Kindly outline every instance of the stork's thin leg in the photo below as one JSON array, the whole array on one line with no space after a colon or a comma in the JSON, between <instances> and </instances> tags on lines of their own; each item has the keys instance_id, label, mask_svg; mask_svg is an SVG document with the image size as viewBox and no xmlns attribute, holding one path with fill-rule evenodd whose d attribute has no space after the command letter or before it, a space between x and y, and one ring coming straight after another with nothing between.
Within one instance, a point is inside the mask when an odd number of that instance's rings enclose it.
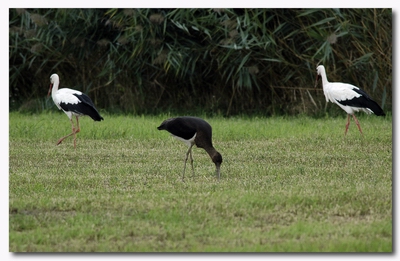
<instances>
[{"instance_id":1,"label":"stork's thin leg","mask_svg":"<svg viewBox=\"0 0 400 261\"><path fill-rule=\"evenodd\" d=\"M57 145L61 144L64 139L70 136L75 134L75 129L72 118L70 120L72 127L72 133L69 134L59 139L56 145Z\"/></svg>"},{"instance_id":2,"label":"stork's thin leg","mask_svg":"<svg viewBox=\"0 0 400 261\"><path fill-rule=\"evenodd\" d=\"M78 116L76 116L77 128L78 129L74 130L74 148L76 148L76 133L80 132L80 130Z\"/></svg>"},{"instance_id":3,"label":"stork's thin leg","mask_svg":"<svg viewBox=\"0 0 400 261\"><path fill-rule=\"evenodd\" d=\"M192 176L194 176L194 170L193 163L192 150L190 150L190 161L192 169Z\"/></svg>"},{"instance_id":4,"label":"stork's thin leg","mask_svg":"<svg viewBox=\"0 0 400 261\"><path fill-rule=\"evenodd\" d=\"M363 135L360 125L355 115L353 113L353 118L356 123L361 134Z\"/></svg>"},{"instance_id":5,"label":"stork's thin leg","mask_svg":"<svg viewBox=\"0 0 400 261\"><path fill-rule=\"evenodd\" d=\"M347 117L348 115L347 120L347 122L345 130L345 134L346 136L350 123L350 116L348 113Z\"/></svg>"},{"instance_id":6,"label":"stork's thin leg","mask_svg":"<svg viewBox=\"0 0 400 261\"><path fill-rule=\"evenodd\" d=\"M80 128L78 118L78 116L76 116L77 125L77 129L75 130L75 134L76 133L80 132Z\"/></svg>"},{"instance_id":7,"label":"stork's thin leg","mask_svg":"<svg viewBox=\"0 0 400 261\"><path fill-rule=\"evenodd\" d=\"M182 180L184 180L184 177L186 166L187 161L189 153L191 156L191 150L193 145L190 145L186 154L184 165L183 175L182 176ZM191 158L192 160L192 155Z\"/></svg>"}]
</instances>

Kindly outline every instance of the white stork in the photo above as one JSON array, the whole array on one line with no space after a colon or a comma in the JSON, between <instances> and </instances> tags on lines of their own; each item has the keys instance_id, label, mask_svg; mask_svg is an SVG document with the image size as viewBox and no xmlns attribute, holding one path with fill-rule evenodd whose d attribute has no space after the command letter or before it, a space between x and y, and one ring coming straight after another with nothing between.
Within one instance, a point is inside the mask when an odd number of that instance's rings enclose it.
<instances>
[{"instance_id":1,"label":"white stork","mask_svg":"<svg viewBox=\"0 0 400 261\"><path fill-rule=\"evenodd\" d=\"M59 76L56 74L52 74L50 77L50 82L51 82L49 91L48 96L52 93L52 98L58 109L63 110L69 118L72 126L72 133L69 134L59 139L56 145L58 145L66 138L74 134L74 146L76 149L76 135L80 130L79 124L78 117L87 115L91 117L94 121L99 121L103 120L99 113L95 107L91 99L85 94L79 91L67 88L58 89L59 85ZM76 122L77 126L75 127L72 119L72 115L76 117Z\"/></svg>"},{"instance_id":2,"label":"white stork","mask_svg":"<svg viewBox=\"0 0 400 261\"><path fill-rule=\"evenodd\" d=\"M338 82L328 82L324 66L320 64L317 68L317 76L315 86L317 86L319 77L323 78L322 79L323 91L327 102L329 101L336 104L344 110L348 114L346 127L345 130L345 136L348 130L350 122L350 116L351 114L361 134L362 132L360 125L354 113L359 111L363 111L368 114L373 113L378 116L385 116L385 114L381 107L364 91L358 87L350 84Z\"/></svg>"},{"instance_id":3,"label":"white stork","mask_svg":"<svg viewBox=\"0 0 400 261\"><path fill-rule=\"evenodd\" d=\"M204 120L200 118L187 116L183 116L181 117L171 118L164 121L161 124L157 129L160 130L167 130L171 135L177 139L182 141L187 144L189 148L186 154L182 179L184 179L184 177L188 156L190 153L190 158L192 169L193 175L194 175L193 161L191 149L195 143L197 147L202 148L207 152L212 160L215 164L218 177L218 181L220 178L220 166L222 162L222 157L220 153L213 147L212 142L212 129L209 123Z\"/></svg>"}]
</instances>

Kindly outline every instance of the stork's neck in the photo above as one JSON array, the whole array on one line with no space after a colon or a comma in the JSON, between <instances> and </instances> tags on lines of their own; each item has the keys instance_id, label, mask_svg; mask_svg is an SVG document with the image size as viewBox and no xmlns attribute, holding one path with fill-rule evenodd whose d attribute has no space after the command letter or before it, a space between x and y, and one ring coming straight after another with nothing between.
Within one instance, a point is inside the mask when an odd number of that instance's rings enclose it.
<instances>
[{"instance_id":1,"label":"stork's neck","mask_svg":"<svg viewBox=\"0 0 400 261\"><path fill-rule=\"evenodd\" d=\"M59 84L59 80L57 79L55 79L52 87L52 96L53 98L55 94L58 90Z\"/></svg>"},{"instance_id":2,"label":"stork's neck","mask_svg":"<svg viewBox=\"0 0 400 261\"><path fill-rule=\"evenodd\" d=\"M320 75L322 80L323 89L324 88L329 84L329 82L327 78L325 68L322 68L321 73L320 71Z\"/></svg>"},{"instance_id":3,"label":"stork's neck","mask_svg":"<svg viewBox=\"0 0 400 261\"><path fill-rule=\"evenodd\" d=\"M218 179L220 175L220 166L222 162L222 158L221 154L217 151L216 152L215 148L211 147L212 148L207 148L206 150L213 162L215 163L217 172L218 174Z\"/></svg>"},{"instance_id":4,"label":"stork's neck","mask_svg":"<svg viewBox=\"0 0 400 261\"><path fill-rule=\"evenodd\" d=\"M204 148L211 158L214 158L212 157L218 153L218 152L215 148L211 146L212 147L207 147L209 146L205 147Z\"/></svg>"}]
</instances>

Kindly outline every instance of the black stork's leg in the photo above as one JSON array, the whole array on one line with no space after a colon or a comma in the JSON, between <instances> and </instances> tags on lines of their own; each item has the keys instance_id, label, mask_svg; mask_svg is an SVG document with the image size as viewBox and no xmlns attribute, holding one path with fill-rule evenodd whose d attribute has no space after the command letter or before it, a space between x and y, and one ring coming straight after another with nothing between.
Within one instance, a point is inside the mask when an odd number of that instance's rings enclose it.
<instances>
[{"instance_id":1,"label":"black stork's leg","mask_svg":"<svg viewBox=\"0 0 400 261\"><path fill-rule=\"evenodd\" d=\"M359 131L360 131L361 135L363 135L360 124L359 123L355 115L353 113L353 118L355 122L358 127Z\"/></svg>"},{"instance_id":2,"label":"black stork's leg","mask_svg":"<svg viewBox=\"0 0 400 261\"><path fill-rule=\"evenodd\" d=\"M72 133L69 134L59 139L56 145L57 145L61 144L64 139L70 136L75 134L75 129L72 118L70 120L72 127Z\"/></svg>"},{"instance_id":3,"label":"black stork's leg","mask_svg":"<svg viewBox=\"0 0 400 261\"><path fill-rule=\"evenodd\" d=\"M186 165L188 158L189 154L191 155L191 150L194 144L191 144L188 149L187 153L186 154L184 165L183 175L182 176L182 180L184 180L184 176L186 167ZM193 161L192 156L189 157L191 157L191 161L193 162ZM192 164L192 169L193 167L193 163Z\"/></svg>"},{"instance_id":4,"label":"black stork's leg","mask_svg":"<svg viewBox=\"0 0 400 261\"><path fill-rule=\"evenodd\" d=\"M192 150L190 150L190 161L192 169L192 176L194 176L194 170L193 163ZM190 146L193 147L193 145Z\"/></svg>"},{"instance_id":5,"label":"black stork's leg","mask_svg":"<svg viewBox=\"0 0 400 261\"><path fill-rule=\"evenodd\" d=\"M347 117L348 115L347 120L347 122L345 130L345 134L346 136L350 123L350 116L348 113Z\"/></svg>"}]
</instances>

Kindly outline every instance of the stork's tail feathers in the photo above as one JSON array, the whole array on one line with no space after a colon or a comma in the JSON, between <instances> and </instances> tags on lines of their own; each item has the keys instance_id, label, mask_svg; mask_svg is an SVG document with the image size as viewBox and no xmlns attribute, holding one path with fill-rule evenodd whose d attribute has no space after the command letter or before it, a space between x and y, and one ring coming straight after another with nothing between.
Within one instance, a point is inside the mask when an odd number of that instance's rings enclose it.
<instances>
[{"instance_id":1,"label":"stork's tail feathers","mask_svg":"<svg viewBox=\"0 0 400 261\"><path fill-rule=\"evenodd\" d=\"M385 114L382 108L363 90L358 88L354 88L353 90L361 95L361 100L363 100L363 105L362 107L366 108L373 113L378 116L385 116Z\"/></svg>"},{"instance_id":2,"label":"stork's tail feathers","mask_svg":"<svg viewBox=\"0 0 400 261\"><path fill-rule=\"evenodd\" d=\"M99 121L104 120L103 118L96 109L97 108L91 107L90 106L91 110L91 113L87 114L95 121Z\"/></svg>"},{"instance_id":3,"label":"stork's tail feathers","mask_svg":"<svg viewBox=\"0 0 400 261\"><path fill-rule=\"evenodd\" d=\"M98 121L104 120L104 118L99 115L99 117L95 118L92 117L93 120Z\"/></svg>"},{"instance_id":4,"label":"stork's tail feathers","mask_svg":"<svg viewBox=\"0 0 400 261\"><path fill-rule=\"evenodd\" d=\"M368 108L376 115L379 116L385 116L385 114L383 110L375 101L371 100L369 100Z\"/></svg>"},{"instance_id":5,"label":"stork's tail feathers","mask_svg":"<svg viewBox=\"0 0 400 261\"><path fill-rule=\"evenodd\" d=\"M103 118L94 106L94 105L90 103L86 103L87 107L87 111L88 110L86 114L90 116L94 121L99 121L104 120Z\"/></svg>"},{"instance_id":6,"label":"stork's tail feathers","mask_svg":"<svg viewBox=\"0 0 400 261\"><path fill-rule=\"evenodd\" d=\"M168 131L167 127L167 123L169 123L171 121L175 120L175 118L169 118L171 119L164 120L161 124L161 125L156 128L159 130L166 130Z\"/></svg>"},{"instance_id":7,"label":"stork's tail feathers","mask_svg":"<svg viewBox=\"0 0 400 261\"><path fill-rule=\"evenodd\" d=\"M159 130L165 130L165 122L164 122L159 126L156 128Z\"/></svg>"}]
</instances>

